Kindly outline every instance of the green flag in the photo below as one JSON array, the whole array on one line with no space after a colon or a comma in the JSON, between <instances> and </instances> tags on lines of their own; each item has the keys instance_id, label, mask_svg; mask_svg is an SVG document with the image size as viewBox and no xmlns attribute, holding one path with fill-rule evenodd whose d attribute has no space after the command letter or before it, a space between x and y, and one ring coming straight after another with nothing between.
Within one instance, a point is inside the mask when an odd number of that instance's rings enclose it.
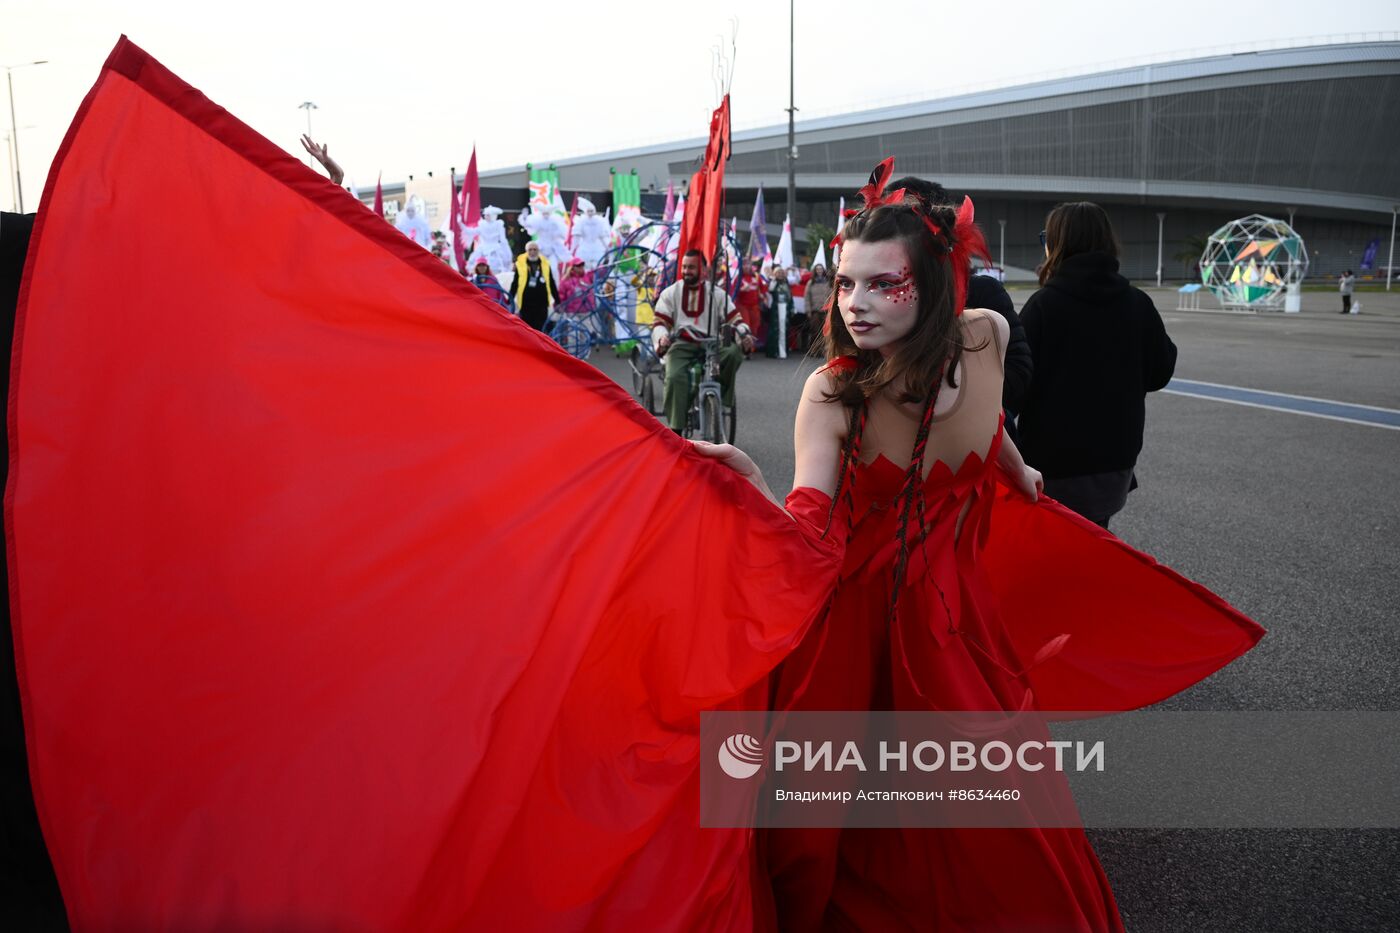
<instances>
[{"instance_id":1,"label":"green flag","mask_svg":"<svg viewBox=\"0 0 1400 933\"><path fill-rule=\"evenodd\" d=\"M555 196L559 191L558 171L552 166L545 169L537 169L532 166L528 166L529 176L530 205L533 207L539 205L553 205Z\"/></svg>"}]
</instances>

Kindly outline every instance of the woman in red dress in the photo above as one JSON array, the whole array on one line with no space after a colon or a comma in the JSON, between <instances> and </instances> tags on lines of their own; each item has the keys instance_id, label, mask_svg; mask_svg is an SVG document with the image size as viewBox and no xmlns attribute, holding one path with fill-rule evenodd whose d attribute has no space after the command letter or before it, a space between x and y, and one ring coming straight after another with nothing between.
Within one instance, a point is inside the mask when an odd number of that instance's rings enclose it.
<instances>
[{"instance_id":1,"label":"woman in red dress","mask_svg":"<svg viewBox=\"0 0 1400 933\"><path fill-rule=\"evenodd\" d=\"M1040 702L1002 621L983 557L999 478L1033 502L1043 489L1040 473L1026 465L1003 427L1000 399L1008 325L996 312L964 308L966 251L980 241L966 203L961 214L881 189L891 167L885 163L866 190L867 207L846 224L826 345L827 365L808 378L797 413L795 486L841 500L831 519L849 529L844 561L826 619L810 631L773 677L774 710L1023 710ZM902 829L781 829L764 834L778 924L782 929L1122 930L1108 881L1081 829ZM749 459L732 447L707 450L761 483Z\"/></svg>"}]
</instances>

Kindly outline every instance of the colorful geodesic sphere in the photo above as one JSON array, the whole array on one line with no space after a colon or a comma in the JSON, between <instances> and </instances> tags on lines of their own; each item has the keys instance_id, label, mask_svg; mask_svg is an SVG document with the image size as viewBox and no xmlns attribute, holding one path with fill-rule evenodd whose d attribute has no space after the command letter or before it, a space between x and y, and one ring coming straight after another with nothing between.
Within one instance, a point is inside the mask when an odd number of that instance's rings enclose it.
<instances>
[{"instance_id":1,"label":"colorful geodesic sphere","mask_svg":"<svg viewBox=\"0 0 1400 933\"><path fill-rule=\"evenodd\" d=\"M1287 285L1302 282L1310 262L1303 241L1287 222L1254 214L1227 223L1209 237L1207 247L1199 263L1202 283L1227 307L1273 308L1282 304Z\"/></svg>"}]
</instances>

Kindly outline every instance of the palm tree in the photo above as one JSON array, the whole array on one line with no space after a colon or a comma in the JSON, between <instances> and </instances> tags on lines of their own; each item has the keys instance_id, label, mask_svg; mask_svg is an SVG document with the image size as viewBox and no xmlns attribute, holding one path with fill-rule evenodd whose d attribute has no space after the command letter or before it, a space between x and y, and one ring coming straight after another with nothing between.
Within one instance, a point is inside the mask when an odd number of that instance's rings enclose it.
<instances>
[{"instance_id":1,"label":"palm tree","mask_svg":"<svg viewBox=\"0 0 1400 933\"><path fill-rule=\"evenodd\" d=\"M1199 276L1199 263L1208 246L1209 234L1194 234L1184 239L1179 250L1173 254L1173 259L1182 263L1185 276L1188 280Z\"/></svg>"}]
</instances>

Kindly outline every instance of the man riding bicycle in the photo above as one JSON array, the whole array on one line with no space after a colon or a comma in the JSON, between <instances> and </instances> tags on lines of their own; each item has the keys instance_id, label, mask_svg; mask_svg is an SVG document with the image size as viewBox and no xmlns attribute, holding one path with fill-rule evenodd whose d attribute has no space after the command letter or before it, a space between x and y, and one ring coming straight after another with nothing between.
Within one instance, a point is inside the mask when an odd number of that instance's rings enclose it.
<instances>
[{"instance_id":1,"label":"man riding bicycle","mask_svg":"<svg viewBox=\"0 0 1400 933\"><path fill-rule=\"evenodd\" d=\"M735 377L745 353L752 352L754 345L752 334L727 294L706 281L704 254L693 248L681 258L681 280L664 289L655 304L652 340L658 354L666 358L663 397L663 407L669 426L679 434L684 430L690 403L689 366L704 357L704 348L696 340L716 335L721 326L732 325L741 342L720 347L720 379L724 406L733 408Z\"/></svg>"}]
</instances>

